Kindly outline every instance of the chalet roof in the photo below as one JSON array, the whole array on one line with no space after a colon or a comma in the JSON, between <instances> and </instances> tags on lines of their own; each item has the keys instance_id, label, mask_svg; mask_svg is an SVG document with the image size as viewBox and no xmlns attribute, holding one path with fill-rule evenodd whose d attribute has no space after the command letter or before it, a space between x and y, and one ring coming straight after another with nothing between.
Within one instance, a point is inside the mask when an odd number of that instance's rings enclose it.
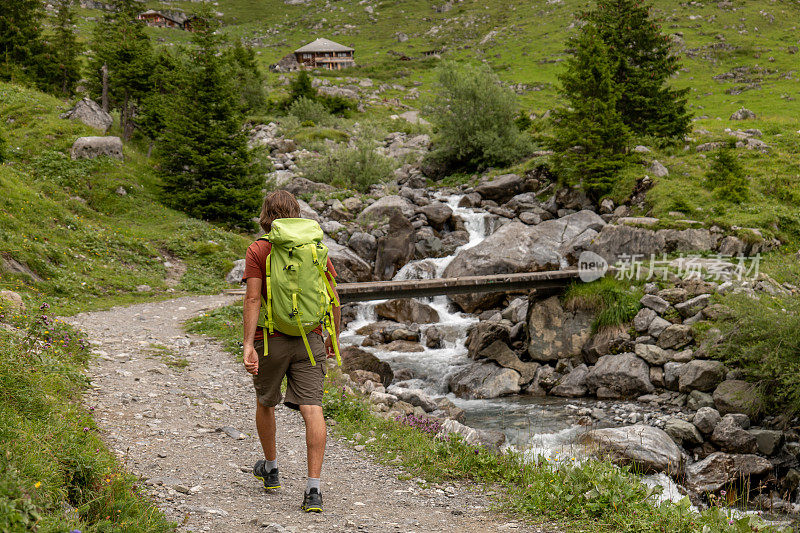
<instances>
[{"instance_id":1,"label":"chalet roof","mask_svg":"<svg viewBox=\"0 0 800 533\"><path fill-rule=\"evenodd\" d=\"M324 38L319 38L314 41L296 50L297 53L312 52L353 52L354 49L340 44Z\"/></svg>"},{"instance_id":2,"label":"chalet roof","mask_svg":"<svg viewBox=\"0 0 800 533\"><path fill-rule=\"evenodd\" d=\"M140 16L151 15L158 15L171 20L177 23L182 23L188 19L187 15L183 13L167 13L150 9L140 14Z\"/></svg>"}]
</instances>

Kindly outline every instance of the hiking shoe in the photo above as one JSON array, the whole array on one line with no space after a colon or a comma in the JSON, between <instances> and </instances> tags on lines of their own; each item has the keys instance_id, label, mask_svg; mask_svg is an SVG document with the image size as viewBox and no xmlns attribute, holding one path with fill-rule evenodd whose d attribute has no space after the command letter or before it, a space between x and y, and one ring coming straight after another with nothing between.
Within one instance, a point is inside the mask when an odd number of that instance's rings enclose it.
<instances>
[{"instance_id":1,"label":"hiking shoe","mask_svg":"<svg viewBox=\"0 0 800 533\"><path fill-rule=\"evenodd\" d=\"M254 466L253 473L255 477L262 481L265 489L276 489L281 488L278 468L275 468L268 472L267 473L265 468L266 462L265 460L258 460Z\"/></svg>"},{"instance_id":2,"label":"hiking shoe","mask_svg":"<svg viewBox=\"0 0 800 533\"><path fill-rule=\"evenodd\" d=\"M304 500L302 506L302 510L305 512L315 512L320 513L323 511L322 504L322 497L320 492L315 488L313 488L304 494Z\"/></svg>"}]
</instances>

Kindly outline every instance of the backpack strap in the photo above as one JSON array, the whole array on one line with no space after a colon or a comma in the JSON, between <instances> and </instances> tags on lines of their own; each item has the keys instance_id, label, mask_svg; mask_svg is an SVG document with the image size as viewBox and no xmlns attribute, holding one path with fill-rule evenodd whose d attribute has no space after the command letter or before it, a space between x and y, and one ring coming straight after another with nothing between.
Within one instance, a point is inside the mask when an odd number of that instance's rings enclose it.
<instances>
[{"instance_id":1,"label":"backpack strap","mask_svg":"<svg viewBox=\"0 0 800 533\"><path fill-rule=\"evenodd\" d=\"M336 358L337 366L341 366L342 364L336 331L335 325L332 314L332 306L329 306L324 325L325 329L329 334Z\"/></svg>"},{"instance_id":2,"label":"backpack strap","mask_svg":"<svg viewBox=\"0 0 800 533\"><path fill-rule=\"evenodd\" d=\"M316 362L300 318L300 313L298 309L297 300L297 293L292 293L292 303L293 307L292 314L296 320L299 329L305 346L307 350L309 357L312 366L316 366Z\"/></svg>"},{"instance_id":3,"label":"backpack strap","mask_svg":"<svg viewBox=\"0 0 800 533\"><path fill-rule=\"evenodd\" d=\"M268 337L274 333L274 325L272 309L272 297L271 274L271 251L267 256L265 264L265 280L267 296L266 301L263 296L263 294L261 299L262 309L262 315L265 317L263 329L264 333L264 356L268 356ZM259 239L260 240L266 240L266 236Z\"/></svg>"},{"instance_id":4,"label":"backpack strap","mask_svg":"<svg viewBox=\"0 0 800 533\"><path fill-rule=\"evenodd\" d=\"M314 264L317 268L325 284L328 291L330 297L333 302L335 302L335 306L340 306L340 303L335 293L327 275L328 270L327 265L323 266L319 260L317 255L316 248L312 246L311 250ZM333 286L335 286L335 279L333 282Z\"/></svg>"}]
</instances>

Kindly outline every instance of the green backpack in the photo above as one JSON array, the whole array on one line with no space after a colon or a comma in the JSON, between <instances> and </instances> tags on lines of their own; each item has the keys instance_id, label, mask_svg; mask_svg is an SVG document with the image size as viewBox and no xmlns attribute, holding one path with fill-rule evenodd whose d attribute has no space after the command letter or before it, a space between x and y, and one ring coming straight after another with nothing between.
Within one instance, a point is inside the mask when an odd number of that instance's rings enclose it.
<instances>
[{"instance_id":1,"label":"green backpack","mask_svg":"<svg viewBox=\"0 0 800 533\"><path fill-rule=\"evenodd\" d=\"M270 334L276 330L287 335L302 337L312 365L317 365L307 338L308 333L321 325L331 336L337 364L341 366L341 361L333 316L333 305L339 306L339 302L333 290L336 284L329 282L327 274L328 248L322 243L323 232L318 223L312 220L297 218L284 218L273 221L270 232L262 237L273 245L266 261L266 300L262 297L261 315L258 324ZM264 343L264 356L268 354L268 342Z\"/></svg>"}]
</instances>

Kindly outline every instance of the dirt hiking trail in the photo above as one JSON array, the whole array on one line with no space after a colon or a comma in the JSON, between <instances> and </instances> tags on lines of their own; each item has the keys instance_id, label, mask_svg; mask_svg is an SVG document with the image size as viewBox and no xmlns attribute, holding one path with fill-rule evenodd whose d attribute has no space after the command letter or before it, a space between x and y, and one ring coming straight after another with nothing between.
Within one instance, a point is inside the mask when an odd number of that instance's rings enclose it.
<instances>
[{"instance_id":1,"label":"dirt hiking trail","mask_svg":"<svg viewBox=\"0 0 800 533\"><path fill-rule=\"evenodd\" d=\"M242 532L366 531L371 532L441 532L546 531L493 513L488 498L466 484L444 484L423 489L413 480L398 480L401 470L374 462L366 452L356 452L350 444L328 436L322 479L325 513L308 515L299 510L306 477L304 426L299 414L280 405L276 411L278 427L278 459L283 488L267 493L250 473L253 463L263 457L254 425L255 400L251 380L242 366L214 340L184 333L183 322L206 311L236 301L233 296L195 296L77 315L64 320L86 332L97 354L89 370L92 386L85 396L85 403L94 409L96 421L106 442L125 462L129 470L142 477L154 502L185 531Z\"/></svg>"}]
</instances>

